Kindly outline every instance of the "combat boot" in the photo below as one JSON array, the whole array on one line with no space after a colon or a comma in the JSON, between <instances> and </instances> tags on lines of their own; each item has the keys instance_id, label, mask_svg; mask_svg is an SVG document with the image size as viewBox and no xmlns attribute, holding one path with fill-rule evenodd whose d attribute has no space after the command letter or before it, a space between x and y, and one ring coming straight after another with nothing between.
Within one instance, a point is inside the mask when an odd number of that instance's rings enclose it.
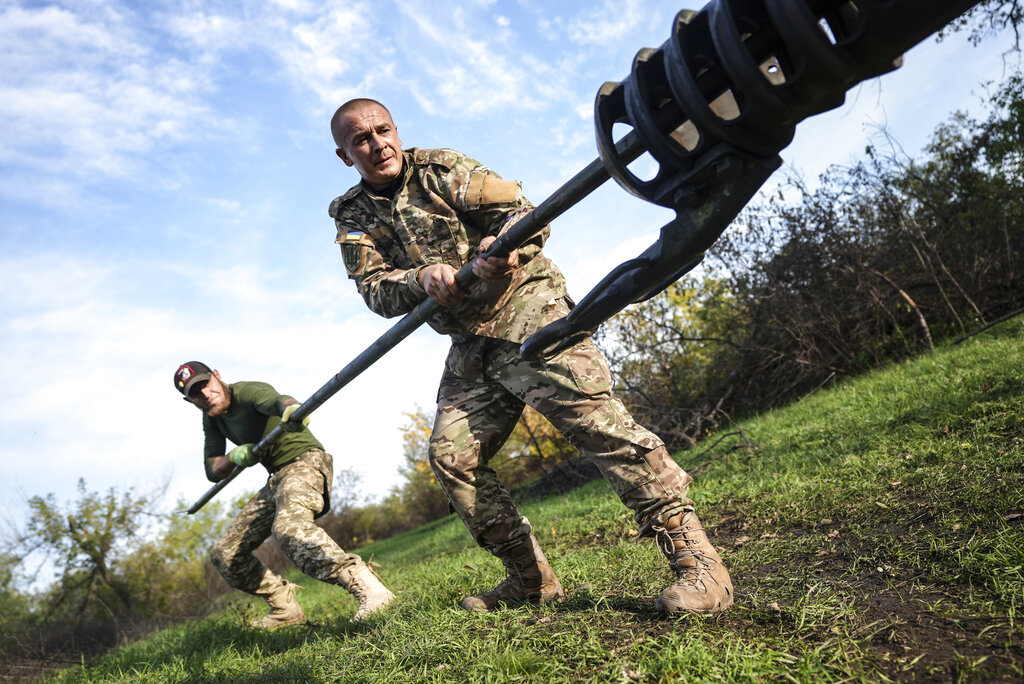
<instances>
[{"instance_id":1,"label":"combat boot","mask_svg":"<svg viewBox=\"0 0 1024 684\"><path fill-rule=\"evenodd\" d=\"M696 514L690 510L672 517L662 526L654 525L655 537L659 547L669 561L677 580L662 591L656 602L656 608L667 613L686 611L705 614L719 613L733 605L733 588L729 574L717 551L708 539Z\"/></svg>"},{"instance_id":2,"label":"combat boot","mask_svg":"<svg viewBox=\"0 0 1024 684\"><path fill-rule=\"evenodd\" d=\"M507 577L493 589L480 595L470 596L464 599L461 605L466 610L480 612L488 612L494 609L498 603L512 601L527 601L533 603L542 603L561 599L564 595L560 582L550 566L535 537L531 535L520 544L508 550L499 556L506 568Z\"/></svg>"},{"instance_id":3,"label":"combat boot","mask_svg":"<svg viewBox=\"0 0 1024 684\"><path fill-rule=\"evenodd\" d=\"M359 606L351 621L357 622L384 608L395 600L395 595L383 584L379 578L368 565L361 561L357 564L344 569L339 576L339 584L348 590L359 602Z\"/></svg>"},{"instance_id":4,"label":"combat boot","mask_svg":"<svg viewBox=\"0 0 1024 684\"><path fill-rule=\"evenodd\" d=\"M261 619L252 621L252 626L270 630L289 625L304 624L306 620L303 610L295 598L295 592L303 587L278 577L281 581L271 588L261 587L257 592L267 603L271 609L269 613Z\"/></svg>"}]
</instances>

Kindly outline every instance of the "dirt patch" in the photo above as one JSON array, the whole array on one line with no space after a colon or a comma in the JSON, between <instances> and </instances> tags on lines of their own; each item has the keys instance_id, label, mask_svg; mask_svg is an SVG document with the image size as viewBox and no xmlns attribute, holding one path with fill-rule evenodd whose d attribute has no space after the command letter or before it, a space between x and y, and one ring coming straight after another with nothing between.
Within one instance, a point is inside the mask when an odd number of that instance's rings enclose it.
<instances>
[{"instance_id":1,"label":"dirt patch","mask_svg":"<svg viewBox=\"0 0 1024 684\"><path fill-rule=\"evenodd\" d=\"M960 599L970 593L972 587L952 585L940 586L925 584L915 577L885 579L867 574L852 587L858 592L858 604L863 608L862 619L866 624L878 624L884 626L872 635L870 643L874 663L878 670L897 680L908 679L908 673L917 681L956 681L967 675L973 664L977 664L972 678L983 677L991 681L1019 681L1020 669L1024 664L1024 651L1019 643L1012 645L1009 620L984 616L970 616L956 606Z\"/></svg>"},{"instance_id":2,"label":"dirt patch","mask_svg":"<svg viewBox=\"0 0 1024 684\"><path fill-rule=\"evenodd\" d=\"M815 585L823 585L851 599L856 610L855 617L838 618L831 626L826 617L802 639L823 644L835 638L832 627L863 643L868 650L867 664L874 669L872 675L883 675L895 681L937 682L962 681L1019 681L1024 667L1024 649L1011 632L1011 619L974 615L965 599L978 588L955 583L937 584L896 564L877 565L864 562L878 552L871 542L872 534L857 537L845 536L841 545L823 556L796 555L786 567L777 566L734 574L739 602L761 584L760 597L778 597L752 609L746 626L742 620L730 620L730 628L754 637L766 627L794 627L797 617L789 615L790 606L807 588L801 583L780 583L780 578L805 576L809 568ZM727 545L735 544L737 538L724 534L725 528L715 528L715 541ZM886 534L912 532L890 524L884 526Z\"/></svg>"}]
</instances>

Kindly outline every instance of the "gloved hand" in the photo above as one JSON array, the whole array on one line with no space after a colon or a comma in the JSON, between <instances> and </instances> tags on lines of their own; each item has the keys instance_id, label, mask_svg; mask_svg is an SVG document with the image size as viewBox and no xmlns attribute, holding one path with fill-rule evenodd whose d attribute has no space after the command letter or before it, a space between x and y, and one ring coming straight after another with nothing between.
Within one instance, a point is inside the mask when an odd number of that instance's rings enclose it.
<instances>
[{"instance_id":1,"label":"gloved hand","mask_svg":"<svg viewBox=\"0 0 1024 684\"><path fill-rule=\"evenodd\" d=\"M237 446L230 451L228 455L229 460L234 464L243 467L248 467L253 465L258 462L256 456L252 450L253 444L250 443Z\"/></svg>"},{"instance_id":2,"label":"gloved hand","mask_svg":"<svg viewBox=\"0 0 1024 684\"><path fill-rule=\"evenodd\" d=\"M298 409L299 404L292 404L284 408L282 415L280 425L283 430L290 432L298 432L304 430L308 425L310 420L309 416L304 417L300 423L293 422L289 421L290 416Z\"/></svg>"}]
</instances>

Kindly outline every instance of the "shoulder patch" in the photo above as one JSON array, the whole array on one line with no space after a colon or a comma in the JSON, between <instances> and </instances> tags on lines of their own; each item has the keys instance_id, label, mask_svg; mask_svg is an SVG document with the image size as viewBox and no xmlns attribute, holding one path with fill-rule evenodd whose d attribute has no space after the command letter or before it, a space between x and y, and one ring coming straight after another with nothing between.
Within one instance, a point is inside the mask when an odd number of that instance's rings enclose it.
<instances>
[{"instance_id":1,"label":"shoulder patch","mask_svg":"<svg viewBox=\"0 0 1024 684\"><path fill-rule=\"evenodd\" d=\"M444 148L436 149L426 149L416 148L413 153L413 160L416 165L426 165L431 164L441 166L446 169L450 169L454 167L459 160L461 155L457 152L453 150Z\"/></svg>"},{"instance_id":2,"label":"shoulder patch","mask_svg":"<svg viewBox=\"0 0 1024 684\"><path fill-rule=\"evenodd\" d=\"M508 204L517 202L521 195L521 189L519 183L515 181L507 181L485 171L474 171L470 176L465 195L465 200L468 207L473 208L495 204Z\"/></svg>"},{"instance_id":3,"label":"shoulder patch","mask_svg":"<svg viewBox=\"0 0 1024 684\"><path fill-rule=\"evenodd\" d=\"M340 244L343 259L346 269L350 275L360 273L365 267L369 252L374 244L371 238L365 233L358 230L351 229L343 234L340 231L336 242Z\"/></svg>"}]
</instances>

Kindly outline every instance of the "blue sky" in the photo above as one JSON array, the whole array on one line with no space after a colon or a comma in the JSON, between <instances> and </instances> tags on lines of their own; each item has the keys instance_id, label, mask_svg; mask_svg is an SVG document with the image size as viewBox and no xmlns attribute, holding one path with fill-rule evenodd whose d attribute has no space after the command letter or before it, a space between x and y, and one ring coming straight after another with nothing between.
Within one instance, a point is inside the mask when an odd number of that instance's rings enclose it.
<instances>
[{"instance_id":1,"label":"blue sky","mask_svg":"<svg viewBox=\"0 0 1024 684\"><path fill-rule=\"evenodd\" d=\"M602 82L626 77L634 52L666 41L675 12L704 3L650 0L551 3L538 0L464 0L447 3L278 0L217 2L86 0L49 3L0 0L0 274L0 370L8 388L0 402L1 513L18 520L25 497L52 492L64 502L81 476L91 490L165 488L167 502L195 499L209 487L202 472L200 415L172 389L172 373L179 362L198 358L219 369L227 380L262 379L302 401L393 324L368 312L345 275L326 206L358 179L335 156L327 122L337 105L353 96L371 96L390 106L406 146L451 147L477 158L508 178L522 180L526 195L538 203L596 157L591 103ZM813 178L829 163L849 163L883 123L910 153L917 153L936 124L958 108L979 112L980 83L1003 75L1005 38L973 49L961 35L939 44L929 41L908 54L904 69L851 91L845 107L804 123L783 156L789 169ZM423 328L315 413L310 425L341 467L361 471L367 494L383 494L398 480L404 412L432 405L448 341ZM612 266L643 251L671 216L608 184L556 222L546 251L565 270L573 296L580 297ZM233 492L258 488L263 479L255 468L231 485Z\"/></svg>"}]
</instances>

